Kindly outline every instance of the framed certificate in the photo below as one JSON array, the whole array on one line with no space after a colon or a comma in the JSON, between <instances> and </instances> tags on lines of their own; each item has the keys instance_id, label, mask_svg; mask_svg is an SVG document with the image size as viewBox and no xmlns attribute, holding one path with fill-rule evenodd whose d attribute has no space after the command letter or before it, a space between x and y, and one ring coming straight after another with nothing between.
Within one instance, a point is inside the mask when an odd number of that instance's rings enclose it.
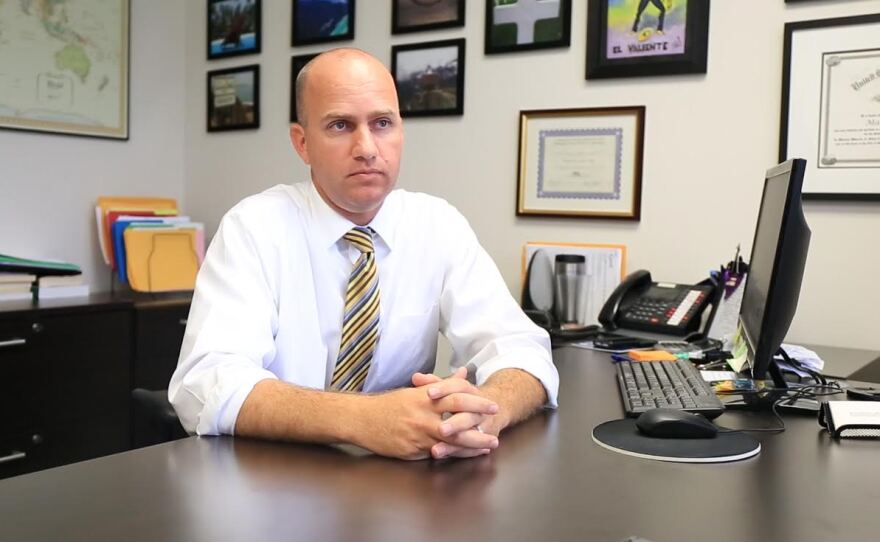
<instances>
[{"instance_id":1,"label":"framed certificate","mask_svg":"<svg viewBox=\"0 0 880 542\"><path fill-rule=\"evenodd\" d=\"M785 35L779 161L797 157L806 158L808 162L803 191L805 198L840 200L880 200L880 43L876 38L880 33L880 15L862 16L788 23L785 27Z\"/></svg>"},{"instance_id":2,"label":"framed certificate","mask_svg":"<svg viewBox=\"0 0 880 542\"><path fill-rule=\"evenodd\" d=\"M632 220L640 220L640 208L645 107L640 106L601 108L521 111L520 116L520 135L517 210L516 215L590 217Z\"/></svg>"}]
</instances>

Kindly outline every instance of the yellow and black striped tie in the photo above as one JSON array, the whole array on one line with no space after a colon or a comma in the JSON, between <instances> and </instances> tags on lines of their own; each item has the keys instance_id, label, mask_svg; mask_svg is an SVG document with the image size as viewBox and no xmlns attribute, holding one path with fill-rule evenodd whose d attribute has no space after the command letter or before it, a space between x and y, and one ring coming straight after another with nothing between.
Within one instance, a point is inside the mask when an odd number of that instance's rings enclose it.
<instances>
[{"instance_id":1,"label":"yellow and black striped tie","mask_svg":"<svg viewBox=\"0 0 880 542\"><path fill-rule=\"evenodd\" d=\"M361 252L349 279L345 301L344 314L339 353L331 382L331 389L342 391L360 391L363 387L378 339L379 331L379 293L377 269L370 228L356 227L345 234L344 238Z\"/></svg>"}]
</instances>

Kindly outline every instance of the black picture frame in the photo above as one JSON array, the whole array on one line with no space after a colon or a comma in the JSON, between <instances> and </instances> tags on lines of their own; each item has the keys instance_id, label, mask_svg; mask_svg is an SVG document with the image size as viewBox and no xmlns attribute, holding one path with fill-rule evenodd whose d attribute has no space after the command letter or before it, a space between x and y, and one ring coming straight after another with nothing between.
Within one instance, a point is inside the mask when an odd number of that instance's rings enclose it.
<instances>
[{"instance_id":1,"label":"black picture frame","mask_svg":"<svg viewBox=\"0 0 880 542\"><path fill-rule=\"evenodd\" d=\"M307 63L322 53L312 53L314 54L294 55L291 59L290 94L290 123L297 123L298 121L295 85L298 74Z\"/></svg>"},{"instance_id":2,"label":"black picture frame","mask_svg":"<svg viewBox=\"0 0 880 542\"><path fill-rule=\"evenodd\" d=\"M452 4L455 10L455 14L454 18L444 19L423 23L415 23L405 20L408 18L402 13L410 4L421 5L419 2L424 2L424 0L392 0L392 28L391 32L393 35L424 31L450 28L463 27L465 24L465 0L441 0L435 4L443 3L445 8L445 4ZM437 7L435 6L424 6L427 7Z\"/></svg>"},{"instance_id":3,"label":"black picture frame","mask_svg":"<svg viewBox=\"0 0 880 542\"><path fill-rule=\"evenodd\" d=\"M213 60L244 55L257 54L261 52L261 8L262 0L245 0L253 6L253 13L239 14L239 19L232 23L237 28L227 28L220 24L214 19L214 11L216 7L225 4L233 5L239 3L238 0L207 0L207 31L206 38L207 60ZM253 39L246 38L249 44L236 47L229 47L227 51L222 50L225 45L221 44L215 47L215 42L221 40L217 36L227 33L223 43L234 38L240 42L245 30L253 30ZM238 28L239 24L244 28Z\"/></svg>"},{"instance_id":4,"label":"black picture frame","mask_svg":"<svg viewBox=\"0 0 880 542\"><path fill-rule=\"evenodd\" d=\"M485 0L485 34L484 51L486 55L499 54L555 48L569 47L571 39L571 0L559 0L560 9L559 16L552 19L560 19L560 27L557 38L537 41L530 41L522 43L510 43L510 38L519 39L518 29L512 36L509 29L500 28L495 19L495 8L514 9L516 5L506 6L495 6L495 0ZM532 26L530 30L534 33L536 28ZM551 19L536 19L534 22ZM550 32L556 32L551 27Z\"/></svg>"},{"instance_id":5,"label":"black picture frame","mask_svg":"<svg viewBox=\"0 0 880 542\"><path fill-rule=\"evenodd\" d=\"M641 12L634 22L636 29L633 46L643 48L636 53L646 53L639 56L624 56L609 59L608 0L588 0L586 79L596 79L707 73L709 22L709 0L678 0L672 9L683 4L686 12L683 31L676 29L670 34L667 26L665 35L655 30L652 34L644 24L645 12ZM659 26L661 18L659 13L666 14L664 6L663 11L651 0L646 7L658 10L657 21ZM617 9L640 8L639 0L627 0L627 4ZM657 49L664 50L670 47L675 50L683 47L683 53L657 54ZM662 35L662 41L653 38ZM618 54L625 55L625 51L621 49Z\"/></svg>"},{"instance_id":6,"label":"black picture frame","mask_svg":"<svg viewBox=\"0 0 880 542\"><path fill-rule=\"evenodd\" d=\"M345 0L345 14L341 16L340 12L329 13L325 11L320 11L309 13L305 10L307 4L309 9L316 9L323 6L328 9L335 9L335 5L340 3L329 0L292 0L291 45L296 46L350 40L354 40L355 18L355 0ZM314 28L321 28L327 24L339 23L339 17L345 17L347 21L347 31L340 34L319 35L311 33ZM331 15L332 18L322 23L320 19ZM318 20L307 19L310 15L319 18Z\"/></svg>"},{"instance_id":7,"label":"black picture frame","mask_svg":"<svg viewBox=\"0 0 880 542\"><path fill-rule=\"evenodd\" d=\"M844 64L839 60L847 55L860 57L869 52L876 57L880 57L880 46L876 42L877 29L858 29L863 25L880 25L880 13L836 18L791 22L785 24L784 31L779 152L779 162L795 157L804 157L808 160L802 196L805 200L834 201L865 201L880 202L880 181L869 192L854 176L865 174L872 182L879 177L880 167L855 165L832 169L829 179L824 179L822 131L823 112L827 113L831 103L839 104L839 99L833 101L834 91L831 85L833 66L837 69ZM795 35L801 33L809 47L818 47L824 55L810 54L795 45ZM814 119L817 129L789 126L792 115L800 119ZM818 82L815 89L805 84L804 78ZM816 33L825 31L837 34L824 38ZM837 61L825 63L825 56L838 57ZM849 87L853 80L845 79L845 87ZM796 95L792 95L792 88L799 90ZM841 47L842 42L849 43L848 47ZM850 98L846 97L843 101L850 103ZM809 142L798 141L806 138ZM793 130L797 137L792 138ZM864 48L858 46L859 40Z\"/></svg>"},{"instance_id":8,"label":"black picture frame","mask_svg":"<svg viewBox=\"0 0 880 542\"><path fill-rule=\"evenodd\" d=\"M207 119L206 126L208 132L256 129L260 127L259 100L260 95L259 80L260 65L249 65L211 71L207 72ZM218 106L217 102L222 99L215 91L212 85L212 81L219 77L251 73L251 91L252 103L248 113L246 102L236 109L239 104L238 88L234 93L235 101L231 104Z\"/></svg>"},{"instance_id":9,"label":"black picture frame","mask_svg":"<svg viewBox=\"0 0 880 542\"><path fill-rule=\"evenodd\" d=\"M465 38L453 39L392 46L392 72L398 92L401 117L416 117L464 115ZM425 72L413 72L413 76L406 81L401 81L401 69L410 70L419 64L419 60L412 58L401 59L402 56L410 57L411 52L426 51L449 48L456 48L455 58L432 70L431 62L426 62ZM444 85L444 81L449 83L451 64L455 64L454 101L451 106L423 106L418 102L442 100L448 97L453 85ZM419 90L419 85L436 85L440 87L427 90ZM413 81L420 78L423 82Z\"/></svg>"}]
</instances>

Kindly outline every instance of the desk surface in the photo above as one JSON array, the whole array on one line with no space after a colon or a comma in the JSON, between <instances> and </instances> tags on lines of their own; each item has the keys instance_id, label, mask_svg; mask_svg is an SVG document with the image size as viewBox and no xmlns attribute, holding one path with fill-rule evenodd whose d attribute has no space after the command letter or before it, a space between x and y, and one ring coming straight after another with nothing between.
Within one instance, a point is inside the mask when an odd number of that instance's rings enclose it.
<instances>
[{"instance_id":1,"label":"desk surface","mask_svg":"<svg viewBox=\"0 0 880 542\"><path fill-rule=\"evenodd\" d=\"M482 541L587 540L617 541L635 535L656 542L692 540L748 541L875 540L880 529L880 485L876 474L880 445L875 441L832 441L811 418L786 417L786 433L760 436L764 449L758 457L737 463L706 465L663 463L617 455L592 443L591 428L622 413L611 366L604 355L568 348L554 353L561 375L560 410L541 414L501 435L502 446L490 456L470 460L401 462L338 449L227 438L192 438L0 481L0 540L29 540L211 540L478 540ZM766 415L728 412L717 420L721 425L754 427L772 423Z\"/></svg>"}]
</instances>

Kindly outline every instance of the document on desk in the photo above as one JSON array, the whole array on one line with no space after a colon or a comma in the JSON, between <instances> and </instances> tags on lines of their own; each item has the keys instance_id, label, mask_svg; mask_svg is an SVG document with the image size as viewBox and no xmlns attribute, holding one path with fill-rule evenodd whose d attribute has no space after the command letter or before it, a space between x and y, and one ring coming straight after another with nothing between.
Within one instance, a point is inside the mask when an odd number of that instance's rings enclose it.
<instances>
[{"instance_id":1,"label":"document on desk","mask_svg":"<svg viewBox=\"0 0 880 542\"><path fill-rule=\"evenodd\" d=\"M557 255L566 254L581 255L585 257L585 283L581 293L580 307L582 312L578 317L578 323L585 325L598 324L598 315L605 301L624 277L626 269L626 246L621 244L557 243L553 242L527 242L522 249L522 265L521 284L524 284L528 263L535 252L541 249L553 263Z\"/></svg>"}]
</instances>

